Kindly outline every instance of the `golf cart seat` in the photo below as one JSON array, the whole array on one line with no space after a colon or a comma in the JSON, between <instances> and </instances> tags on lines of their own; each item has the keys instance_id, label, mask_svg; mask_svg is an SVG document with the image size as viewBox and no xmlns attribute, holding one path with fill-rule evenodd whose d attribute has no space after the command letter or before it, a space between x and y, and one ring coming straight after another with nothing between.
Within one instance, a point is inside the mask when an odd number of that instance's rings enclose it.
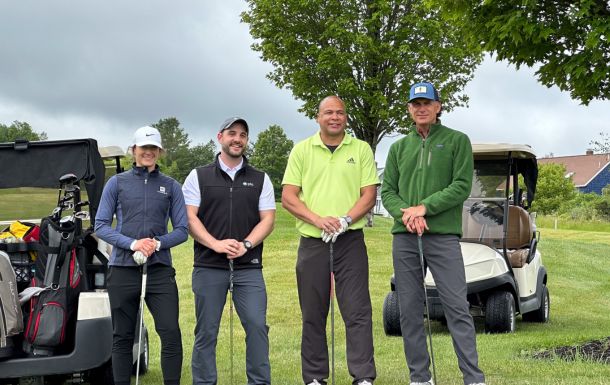
<instances>
[{"instance_id":1,"label":"golf cart seat","mask_svg":"<svg viewBox=\"0 0 610 385\"><path fill-rule=\"evenodd\" d=\"M532 250L531 249L534 233L533 224L528 212L522 207L511 205L508 211L508 225L506 243L508 258L513 268L520 268L525 265Z\"/></svg>"}]
</instances>

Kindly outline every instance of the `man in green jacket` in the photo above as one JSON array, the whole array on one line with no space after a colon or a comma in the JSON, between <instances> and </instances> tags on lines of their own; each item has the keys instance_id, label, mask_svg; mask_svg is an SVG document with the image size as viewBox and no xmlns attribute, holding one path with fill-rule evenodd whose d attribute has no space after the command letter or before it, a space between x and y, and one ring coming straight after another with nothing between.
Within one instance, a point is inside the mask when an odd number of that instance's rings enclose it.
<instances>
[{"instance_id":1,"label":"man in green jacket","mask_svg":"<svg viewBox=\"0 0 610 385\"><path fill-rule=\"evenodd\" d=\"M473 174L472 148L469 139L465 134L441 125L439 118L442 108L438 92L431 83L415 83L411 88L408 109L415 126L406 136L391 145L386 163L381 193L383 205L394 218L393 232L393 259L396 289L400 306L400 320L406 358L410 373L411 385L432 385L432 379L424 326L424 295L422 269L419 255L418 236L422 237L423 252L426 264L434 277L465 385L484 385L485 380L483 372L479 369L474 324L469 311L465 273L459 241L462 231L462 205L470 193Z\"/></svg>"}]
</instances>

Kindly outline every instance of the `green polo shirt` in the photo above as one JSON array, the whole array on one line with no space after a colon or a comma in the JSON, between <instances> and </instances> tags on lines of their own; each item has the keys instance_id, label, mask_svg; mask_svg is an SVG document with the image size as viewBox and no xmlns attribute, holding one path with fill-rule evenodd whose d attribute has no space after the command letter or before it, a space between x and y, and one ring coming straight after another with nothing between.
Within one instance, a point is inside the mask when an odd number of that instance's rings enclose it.
<instances>
[{"instance_id":1,"label":"green polo shirt","mask_svg":"<svg viewBox=\"0 0 610 385\"><path fill-rule=\"evenodd\" d=\"M311 211L323 217L328 216L343 216L353 207L360 197L360 191L362 187L379 184L373 153L368 143L353 137L346 133L338 148L332 153L322 141L319 130L316 134L296 144L290 154L282 185L293 185L301 188L299 197ZM314 226L297 218L296 227L300 234L307 237L315 237L320 238L321 230ZM362 229L366 223L363 218L351 225L349 229Z\"/></svg>"}]
</instances>

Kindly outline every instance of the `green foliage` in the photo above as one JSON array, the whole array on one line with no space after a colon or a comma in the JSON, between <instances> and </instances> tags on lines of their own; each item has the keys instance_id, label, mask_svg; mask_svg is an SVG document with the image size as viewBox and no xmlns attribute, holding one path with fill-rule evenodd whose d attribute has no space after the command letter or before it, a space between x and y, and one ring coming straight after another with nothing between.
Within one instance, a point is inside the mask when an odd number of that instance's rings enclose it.
<instances>
[{"instance_id":1,"label":"green foliage","mask_svg":"<svg viewBox=\"0 0 610 385\"><path fill-rule=\"evenodd\" d=\"M562 164L540 164L539 170L535 201L533 203L532 210L544 214L554 213L558 211L562 203L569 201L576 195L575 188L571 178L565 178L566 170Z\"/></svg>"},{"instance_id":2,"label":"green foliage","mask_svg":"<svg viewBox=\"0 0 610 385\"><path fill-rule=\"evenodd\" d=\"M48 139L46 132L35 132L27 122L14 121L11 125L5 125L0 123L0 143L5 142L12 142L18 139L24 139L30 141L37 141L44 140Z\"/></svg>"},{"instance_id":3,"label":"green foliage","mask_svg":"<svg viewBox=\"0 0 610 385\"><path fill-rule=\"evenodd\" d=\"M444 111L467 103L467 97L460 93L472 76L474 69L481 59L480 47L463 40L465 19L456 18L451 24L444 21L435 7L428 8L419 1L391 0L348 1L330 0L248 0L249 10L242 14L242 20L249 24L251 35L257 40L251 47L260 54L263 60L272 64L275 68L268 76L277 86L289 88L294 96L304 102L300 110L310 117L315 117L321 98L333 94L339 95L345 102L348 112L348 126L357 137L369 143L374 151L381 138L398 131L405 131L411 123L406 108L410 86L417 81L431 80L441 91Z\"/></svg>"},{"instance_id":4,"label":"green foliage","mask_svg":"<svg viewBox=\"0 0 610 385\"><path fill-rule=\"evenodd\" d=\"M610 22L610 6L607 1L595 0L567 1L563 0L547 1L520 0L511 2L495 0L484 1L470 0L442 0L441 7L451 19L457 17L467 17L470 21L470 39L482 45L485 50L496 54L497 60L506 60L515 65L539 66L536 72L539 81L548 87L556 86L563 91L569 91L572 98L579 100L586 105L593 99L606 99L610 98Z\"/></svg>"},{"instance_id":5,"label":"green foliage","mask_svg":"<svg viewBox=\"0 0 610 385\"><path fill-rule=\"evenodd\" d=\"M193 168L207 164L214 160L216 149L215 143L211 140L206 144L199 144L190 148L190 140L188 135L180 125L179 120L174 117L161 119L156 123L151 126L158 128L161 135L164 149L164 153L158 162L163 172L182 183Z\"/></svg>"},{"instance_id":6,"label":"green foliage","mask_svg":"<svg viewBox=\"0 0 610 385\"><path fill-rule=\"evenodd\" d=\"M603 206L604 198L598 194L592 193L576 193L572 200L563 202L560 206L558 212L564 218L568 218L577 221L600 220L600 214L603 215L598 209L599 207L603 212Z\"/></svg>"},{"instance_id":7,"label":"green foliage","mask_svg":"<svg viewBox=\"0 0 610 385\"><path fill-rule=\"evenodd\" d=\"M260 133L254 146L254 153L250 159L252 165L268 174L273 184L276 198L281 198L281 183L287 163L289 154L293 146L293 141L288 139L282 128L277 125L271 125L268 129Z\"/></svg>"},{"instance_id":8,"label":"green foliage","mask_svg":"<svg viewBox=\"0 0 610 385\"><path fill-rule=\"evenodd\" d=\"M185 155L190 143L190 140L187 133L180 126L180 122L174 117L167 118L161 119L156 123L151 125L158 129L161 135L163 147L165 153L165 157L170 164L181 156Z\"/></svg>"}]
</instances>

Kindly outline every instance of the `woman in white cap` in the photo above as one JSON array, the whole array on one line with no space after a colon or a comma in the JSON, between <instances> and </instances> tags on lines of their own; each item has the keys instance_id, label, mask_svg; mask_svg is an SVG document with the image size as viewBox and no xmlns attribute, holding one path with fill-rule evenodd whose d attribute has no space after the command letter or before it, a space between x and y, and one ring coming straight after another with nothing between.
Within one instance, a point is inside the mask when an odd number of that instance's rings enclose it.
<instances>
[{"instance_id":1,"label":"woman in white cap","mask_svg":"<svg viewBox=\"0 0 610 385\"><path fill-rule=\"evenodd\" d=\"M135 132L132 147L134 161L133 168L110 178L105 187L96 217L95 231L100 238L114 246L109 264L107 287L110 301L113 325L112 364L115 385L129 385L132 371L132 348L139 321L138 315L143 263L147 265L147 279L145 301L155 321L155 328L161 340L161 365L165 385L179 385L181 376L182 356L181 334L178 321L179 308L178 293L171 257L170 248L188 240L188 225L183 194L179 183L160 172L156 162L163 149L159 130L146 125ZM173 230L168 232L168 220L171 220ZM116 227L112 228L113 216L116 216Z\"/></svg>"}]
</instances>

